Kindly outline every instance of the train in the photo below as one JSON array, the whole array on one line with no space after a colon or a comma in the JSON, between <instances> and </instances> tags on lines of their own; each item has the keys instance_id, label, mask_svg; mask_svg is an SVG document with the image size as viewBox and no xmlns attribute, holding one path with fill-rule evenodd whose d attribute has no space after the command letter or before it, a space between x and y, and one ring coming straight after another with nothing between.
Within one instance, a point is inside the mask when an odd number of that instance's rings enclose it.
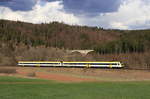
<instances>
[{"instance_id":1,"label":"train","mask_svg":"<svg viewBox=\"0 0 150 99\"><path fill-rule=\"evenodd\" d=\"M79 67L84 68L82 67L93 68L122 68L125 66L120 62L118 61L106 62L94 61L96 62L92 61L94 62L90 61L92 62L88 61L90 62L79 61L81 62L77 61L72 62L70 61L71 62L67 61L19 61L18 64L19 66L23 66L32 67L30 66L35 67Z\"/></svg>"}]
</instances>

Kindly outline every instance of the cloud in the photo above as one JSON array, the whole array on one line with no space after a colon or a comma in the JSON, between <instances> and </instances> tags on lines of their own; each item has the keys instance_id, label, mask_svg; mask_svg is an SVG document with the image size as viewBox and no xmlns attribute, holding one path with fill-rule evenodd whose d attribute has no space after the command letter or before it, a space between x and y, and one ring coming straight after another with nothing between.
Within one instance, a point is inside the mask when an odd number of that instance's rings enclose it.
<instances>
[{"instance_id":1,"label":"cloud","mask_svg":"<svg viewBox=\"0 0 150 99\"><path fill-rule=\"evenodd\" d=\"M63 6L61 1L47 2L40 1L38 2L33 6L32 10L26 11L14 11L11 9L7 7L0 7L0 19L17 20L18 20L26 22L39 23L47 22L46 23L54 21L63 22L67 23L68 24L78 24L79 20L72 14L68 13L63 10Z\"/></svg>"},{"instance_id":2,"label":"cloud","mask_svg":"<svg viewBox=\"0 0 150 99\"><path fill-rule=\"evenodd\" d=\"M117 10L121 2L121 0L64 0L63 3L64 6L66 11L72 12L76 14L80 14L83 13L89 15L96 15L98 13L113 12Z\"/></svg>"},{"instance_id":3,"label":"cloud","mask_svg":"<svg viewBox=\"0 0 150 99\"><path fill-rule=\"evenodd\" d=\"M64 7L65 10L69 12L71 12L75 14L84 13L85 15L85 13L90 15L94 15L100 12L102 13L103 12L112 12L117 10L120 4L120 1L122 0L0 0L0 6L7 7L11 9L16 11L19 10L24 11L31 10L34 5L35 7L36 2L40 1L47 2L61 1L63 3Z\"/></svg>"},{"instance_id":4,"label":"cloud","mask_svg":"<svg viewBox=\"0 0 150 99\"><path fill-rule=\"evenodd\" d=\"M16 11L17 10L23 10L24 11L31 10L34 5L35 5L38 0L0 0L0 6L6 7L10 7L9 8Z\"/></svg>"},{"instance_id":5,"label":"cloud","mask_svg":"<svg viewBox=\"0 0 150 99\"><path fill-rule=\"evenodd\" d=\"M98 15L94 17L89 17L91 18L84 16L86 17L82 17L82 22L83 24L87 24L93 26L101 26L106 28L121 29L143 29L150 28L150 1L148 0L125 0L120 6L118 10L119 11L108 13L101 13ZM89 21L86 21L87 20Z\"/></svg>"},{"instance_id":6,"label":"cloud","mask_svg":"<svg viewBox=\"0 0 150 99\"><path fill-rule=\"evenodd\" d=\"M112 20L110 17L111 17L115 20L112 21L112 23L115 22L121 23L123 26L128 28L129 29L139 29L137 28L141 29L148 28L150 25L149 23L150 19L150 12L149 14L150 8L150 0L148 3L148 0L145 0L145 3L144 0L129 0L125 2L124 3L124 4L120 6L119 10L117 11L119 12L113 13L110 15L108 15L110 19ZM112 28L115 28L113 27L115 26L111 25ZM118 26L118 28L122 28L120 27Z\"/></svg>"},{"instance_id":7,"label":"cloud","mask_svg":"<svg viewBox=\"0 0 150 99\"><path fill-rule=\"evenodd\" d=\"M0 6L0 19L16 20L25 21L23 22L42 23L48 23L54 21L63 22L69 24L87 25L90 26L97 26L105 28L118 29L150 29L150 0L122 0L122 2L116 11L116 8L113 12L109 11L105 11L95 10L97 8L89 9L89 11L86 11L87 8L93 6L97 2L99 2L99 0L86 0L90 2L86 4L82 6L83 5L79 5L82 8L78 10L83 10L83 13L75 13L71 11L66 11L66 6L62 0L38 0L30 10L14 10L9 7L4 6ZM71 1L67 0L65 1L71 2L75 2L78 4L79 2L78 0L74 1L70 0ZM79 0L81 1L81 4L84 3L85 0ZM89 13L92 15L87 15L87 13ZM76 7L76 11L78 8L79 7ZM95 3L91 3L95 1ZM107 0L103 1L105 2Z\"/></svg>"}]
</instances>

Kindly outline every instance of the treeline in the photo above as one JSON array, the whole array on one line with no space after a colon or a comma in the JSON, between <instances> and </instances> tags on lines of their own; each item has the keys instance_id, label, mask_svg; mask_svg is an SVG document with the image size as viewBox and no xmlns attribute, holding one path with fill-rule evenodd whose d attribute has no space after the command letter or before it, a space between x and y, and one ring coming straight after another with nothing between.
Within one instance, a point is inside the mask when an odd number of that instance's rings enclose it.
<instances>
[{"instance_id":1,"label":"treeline","mask_svg":"<svg viewBox=\"0 0 150 99\"><path fill-rule=\"evenodd\" d=\"M137 53L144 52L150 50L150 30L131 30L133 31L125 30L106 30L102 28L95 27L79 26L73 26L67 25L62 23L54 22L47 24L34 24L21 22L17 21L17 22L14 21L0 20L0 40L2 45L2 43L6 43L9 45L16 46L21 44L25 44L26 46L33 47L41 46L50 47L60 48L67 49L93 49L98 53L102 54L117 53L124 53L139 52Z\"/></svg>"},{"instance_id":2,"label":"treeline","mask_svg":"<svg viewBox=\"0 0 150 99\"><path fill-rule=\"evenodd\" d=\"M106 43L100 45L94 48L95 51L101 54L109 54L116 53L114 54L127 53L131 53L135 52L140 53L147 51L149 51L150 49L150 30L136 30L132 31L124 31L124 33L122 34L118 40L116 40Z\"/></svg>"},{"instance_id":3,"label":"treeline","mask_svg":"<svg viewBox=\"0 0 150 99\"><path fill-rule=\"evenodd\" d=\"M54 22L47 24L35 24L27 23L16 21L0 20L0 66L16 65L18 60L46 60L59 61L63 60L70 61L121 61L127 66L131 68L146 69L150 69L150 30L108 30L101 28L96 27L78 26L74 25L74 26L67 25L63 23ZM85 56L78 53L71 54L67 53L66 49L93 49L96 51Z\"/></svg>"},{"instance_id":4,"label":"treeline","mask_svg":"<svg viewBox=\"0 0 150 99\"><path fill-rule=\"evenodd\" d=\"M0 41L9 43L10 42L17 45L20 44L24 44L28 46L34 46L34 47L43 45L47 47L55 47L69 49L92 49L97 45L101 43L107 42L112 40L117 39L120 34L120 32L109 31L103 30L105 29L95 27L79 26L73 26L67 25L62 23L54 22L47 24L37 24L25 23L17 21L18 22L12 21L0 20Z\"/></svg>"}]
</instances>

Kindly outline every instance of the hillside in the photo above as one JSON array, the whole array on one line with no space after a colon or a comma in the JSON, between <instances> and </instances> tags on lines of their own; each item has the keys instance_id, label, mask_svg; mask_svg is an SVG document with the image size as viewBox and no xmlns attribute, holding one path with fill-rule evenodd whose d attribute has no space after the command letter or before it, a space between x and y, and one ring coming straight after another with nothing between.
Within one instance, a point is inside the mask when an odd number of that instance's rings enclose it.
<instances>
[{"instance_id":1,"label":"hillside","mask_svg":"<svg viewBox=\"0 0 150 99\"><path fill-rule=\"evenodd\" d=\"M1 36L0 40L4 42L13 42L13 44L18 44L22 43L31 46L35 46L44 45L50 47L50 46L62 48L75 49L90 49L95 47L95 45L118 39L120 35L120 32L108 31L104 30L100 28L100 29L96 27L92 27L92 28L84 26L85 27L77 26L70 26L62 23L52 22L54 23L44 24L37 24L25 23L21 22L9 21L1 20L0 23L0 36Z\"/></svg>"},{"instance_id":2,"label":"hillside","mask_svg":"<svg viewBox=\"0 0 150 99\"><path fill-rule=\"evenodd\" d=\"M72 26L62 23L54 22L47 24L34 24L17 21L0 20L0 61L1 65L7 65L15 64L19 60L85 60L83 61L92 60L120 60L124 61L126 58L123 56L127 56L128 58L125 63L129 66L134 63L138 66L144 65L144 69L146 66L146 69L150 65L149 61L150 61L148 57L150 53L149 51L150 49L150 30L108 30L101 28L96 27L78 26L74 25ZM68 54L64 51L67 49L94 49L96 53L89 56L73 55ZM132 59L133 61L134 59L133 63L128 62ZM11 62L8 64L9 63L5 62L9 60ZM30 57L29 59L29 55L30 53ZM40 54L36 54L39 53L40 51ZM121 58L124 57L124 59Z\"/></svg>"},{"instance_id":3,"label":"hillside","mask_svg":"<svg viewBox=\"0 0 150 99\"><path fill-rule=\"evenodd\" d=\"M52 22L54 23L44 24L35 24L19 22L12 21L0 20L0 41L3 42L10 42L14 45L23 44L30 46L36 46L43 45L47 47L55 47L69 49L93 49L95 48L99 50L107 50L105 51L103 52L107 52L109 50L113 51L115 49L108 49L108 47L116 47L114 48L118 50L115 52L138 51L148 50L150 46L150 30L139 30L131 31L111 30L107 30L100 28L95 27L77 26L70 26L62 23ZM104 49L98 49L99 47ZM117 46L119 47L117 49L116 45Z\"/></svg>"}]
</instances>

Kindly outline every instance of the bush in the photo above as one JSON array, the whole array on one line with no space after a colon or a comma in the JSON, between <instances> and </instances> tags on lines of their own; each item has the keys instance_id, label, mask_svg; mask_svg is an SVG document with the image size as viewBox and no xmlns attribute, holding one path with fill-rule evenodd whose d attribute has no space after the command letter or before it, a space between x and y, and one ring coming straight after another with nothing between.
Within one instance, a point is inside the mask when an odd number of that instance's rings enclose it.
<instances>
[{"instance_id":1,"label":"bush","mask_svg":"<svg viewBox=\"0 0 150 99\"><path fill-rule=\"evenodd\" d=\"M35 72L31 72L26 75L30 77L35 77L36 75L36 73Z\"/></svg>"},{"instance_id":2,"label":"bush","mask_svg":"<svg viewBox=\"0 0 150 99\"><path fill-rule=\"evenodd\" d=\"M2 68L0 69L0 73L12 74L16 73L16 69L12 69Z\"/></svg>"}]
</instances>

